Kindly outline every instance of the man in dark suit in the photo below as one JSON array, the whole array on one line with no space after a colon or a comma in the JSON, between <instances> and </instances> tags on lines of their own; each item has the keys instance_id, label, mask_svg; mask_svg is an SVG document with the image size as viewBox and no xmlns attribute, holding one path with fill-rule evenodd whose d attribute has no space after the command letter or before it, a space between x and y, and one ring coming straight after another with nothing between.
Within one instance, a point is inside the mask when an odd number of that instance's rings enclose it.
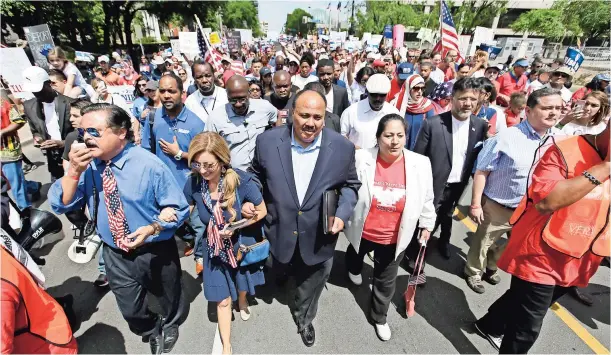
<instances>
[{"instance_id":1,"label":"man in dark suit","mask_svg":"<svg viewBox=\"0 0 611 355\"><path fill-rule=\"evenodd\" d=\"M66 136L74 129L70 121L70 105L71 99L57 92L51 87L51 83L49 75L43 68L37 67L30 67L25 70L23 74L24 80L24 90L32 93L36 97L23 102L24 112L27 119L36 145L45 151L49 170L52 182L62 177L64 174L62 163L62 158Z\"/></svg>"},{"instance_id":2,"label":"man in dark suit","mask_svg":"<svg viewBox=\"0 0 611 355\"><path fill-rule=\"evenodd\" d=\"M356 173L354 145L339 134L323 126L326 104L324 96L316 91L304 90L296 95L293 111L293 124L275 128L260 135L257 139L251 170L262 186L268 212L264 222L265 233L271 245L270 265L275 274L293 273L296 285L295 305L293 315L305 346L312 346L315 341L315 332L312 323L317 311L318 300L331 271L335 246L340 232L350 217L357 201L358 190L361 184ZM339 199L335 216L330 222L332 226L330 234L324 234L322 216L323 194L330 189L339 192ZM254 208L251 204L245 204L242 210L246 218L252 215Z\"/></svg>"},{"instance_id":3,"label":"man in dark suit","mask_svg":"<svg viewBox=\"0 0 611 355\"><path fill-rule=\"evenodd\" d=\"M341 126L340 117L327 109L325 113L324 123L324 127L329 128L333 130L338 133L341 133ZM311 90L319 92L323 97L325 94L325 90L323 86L320 82L310 82L304 86L304 90ZM286 121L286 125L293 124L293 110L292 107L289 111L288 116Z\"/></svg>"},{"instance_id":4,"label":"man in dark suit","mask_svg":"<svg viewBox=\"0 0 611 355\"><path fill-rule=\"evenodd\" d=\"M317 74L319 81L325 88L325 95L327 103L327 110L341 117L343 111L351 105L349 103L347 89L334 84L333 85L334 75L334 64L332 60L326 59L321 59L318 63L317 70Z\"/></svg>"},{"instance_id":5,"label":"man in dark suit","mask_svg":"<svg viewBox=\"0 0 611 355\"><path fill-rule=\"evenodd\" d=\"M479 83L474 78L464 78L455 83L453 89L452 110L424 121L417 137L414 152L424 155L430 159L433 173L434 199L437 215L436 227L441 226L440 239L438 245L439 252L446 260L451 257L448 249L451 233L453 212L468 182L473 170L474 163L485 139L488 128L487 122L471 114L477 105L480 89Z\"/></svg>"}]
</instances>

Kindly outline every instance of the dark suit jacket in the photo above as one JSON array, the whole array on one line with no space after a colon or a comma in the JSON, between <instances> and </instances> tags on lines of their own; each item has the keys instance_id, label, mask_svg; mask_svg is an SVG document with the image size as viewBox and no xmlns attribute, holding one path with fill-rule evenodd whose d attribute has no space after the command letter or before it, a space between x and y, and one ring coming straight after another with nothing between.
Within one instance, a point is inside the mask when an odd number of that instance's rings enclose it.
<instances>
[{"instance_id":1,"label":"dark suit jacket","mask_svg":"<svg viewBox=\"0 0 611 355\"><path fill-rule=\"evenodd\" d=\"M427 156L430 160L433 174L434 196L434 202L436 209L442 195L452 167L453 146L452 127L452 116L451 112L446 112L423 121L421 128L417 137L414 152ZM469 136L465 161L461 177L461 182L466 186L472 171L474 163L485 139L488 128L487 122L471 114L469 126Z\"/></svg>"},{"instance_id":2,"label":"dark suit jacket","mask_svg":"<svg viewBox=\"0 0 611 355\"><path fill-rule=\"evenodd\" d=\"M318 264L333 257L338 235L328 235L323 233L322 212L322 198L325 191L335 189L340 190L340 195L336 215L347 223L357 202L358 191L361 184L356 173L354 145L342 136L328 128L323 128L320 152L306 193L302 204L299 205L292 165L291 139L292 125L285 125L262 133L257 138L254 156L250 170L263 187L263 195L268 212L264 222L265 233L270 242L272 255L281 263L289 263L294 253L298 241L302 259L308 265Z\"/></svg>"},{"instance_id":3,"label":"dark suit jacket","mask_svg":"<svg viewBox=\"0 0 611 355\"><path fill-rule=\"evenodd\" d=\"M332 84L333 90L333 101L334 99L333 108L333 113L341 117L342 113L350 106L350 101L349 103L347 89L339 86L335 84Z\"/></svg>"},{"instance_id":4,"label":"dark suit jacket","mask_svg":"<svg viewBox=\"0 0 611 355\"><path fill-rule=\"evenodd\" d=\"M50 139L46 126L42 103L35 98L23 102L24 112L29 124L33 136L42 138L44 140ZM64 140L68 134L74 130L70 121L70 105L71 99L61 94L57 94L55 107L59 121L59 126L62 140Z\"/></svg>"}]
</instances>

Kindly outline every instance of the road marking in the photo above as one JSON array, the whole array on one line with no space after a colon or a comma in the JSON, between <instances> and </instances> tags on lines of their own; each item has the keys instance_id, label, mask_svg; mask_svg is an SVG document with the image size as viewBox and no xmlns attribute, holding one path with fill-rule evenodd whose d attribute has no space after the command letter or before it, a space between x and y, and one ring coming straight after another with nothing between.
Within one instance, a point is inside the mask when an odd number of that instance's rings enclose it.
<instances>
[{"instance_id":1,"label":"road marking","mask_svg":"<svg viewBox=\"0 0 611 355\"><path fill-rule=\"evenodd\" d=\"M211 354L215 355L222 354L223 347L222 344L219 331L218 325L218 323L215 331L215 335L214 338L212 351Z\"/></svg>"},{"instance_id":2,"label":"road marking","mask_svg":"<svg viewBox=\"0 0 611 355\"><path fill-rule=\"evenodd\" d=\"M596 354L608 354L611 352L586 330L586 328L566 309L556 302L550 308L583 342ZM463 214L456 207L454 214L471 232L475 232L477 229L477 225L469 218Z\"/></svg>"}]
</instances>

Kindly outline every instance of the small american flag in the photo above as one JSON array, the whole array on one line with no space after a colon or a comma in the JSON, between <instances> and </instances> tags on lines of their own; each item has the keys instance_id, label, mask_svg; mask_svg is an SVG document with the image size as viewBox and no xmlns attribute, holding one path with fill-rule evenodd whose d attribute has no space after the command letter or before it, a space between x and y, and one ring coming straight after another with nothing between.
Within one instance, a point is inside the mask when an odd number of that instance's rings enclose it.
<instances>
[{"instance_id":1,"label":"small american flag","mask_svg":"<svg viewBox=\"0 0 611 355\"><path fill-rule=\"evenodd\" d=\"M459 38L454 23L453 19L446 2L442 0L441 5L440 22L441 38L440 40L433 49L434 52L440 52L444 58L449 50L455 50L458 54L456 61L458 63L462 63L463 59L459 50Z\"/></svg>"},{"instance_id":2,"label":"small american flag","mask_svg":"<svg viewBox=\"0 0 611 355\"><path fill-rule=\"evenodd\" d=\"M199 27L197 30L197 37L198 45L200 52L200 57L205 61L210 63L214 68L215 72L222 73L223 69L221 63L221 55L213 48L212 48L204 34Z\"/></svg>"},{"instance_id":3,"label":"small american flag","mask_svg":"<svg viewBox=\"0 0 611 355\"><path fill-rule=\"evenodd\" d=\"M209 248L213 248L213 256L217 256L225 263L230 265L235 269L237 266L237 260L233 252L233 244L230 239L222 239L220 235L219 230L223 229L226 226L222 223L224 220L223 213L219 202L216 202L213 208L213 215L214 219L218 224L215 228L212 222L208 224L207 230L208 246ZM223 198L220 195L219 201Z\"/></svg>"},{"instance_id":4,"label":"small american flag","mask_svg":"<svg viewBox=\"0 0 611 355\"><path fill-rule=\"evenodd\" d=\"M233 70L234 71L236 75L244 76L244 64L242 61L238 60L233 60L231 64L231 70Z\"/></svg>"}]
</instances>

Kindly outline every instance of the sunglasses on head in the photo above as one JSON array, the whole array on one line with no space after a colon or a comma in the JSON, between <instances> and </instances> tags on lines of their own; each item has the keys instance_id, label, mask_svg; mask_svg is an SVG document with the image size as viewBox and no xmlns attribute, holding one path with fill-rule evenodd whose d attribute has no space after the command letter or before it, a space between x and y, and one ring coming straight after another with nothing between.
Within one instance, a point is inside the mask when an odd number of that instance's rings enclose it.
<instances>
[{"instance_id":1,"label":"sunglasses on head","mask_svg":"<svg viewBox=\"0 0 611 355\"><path fill-rule=\"evenodd\" d=\"M84 129L82 128L78 128L78 134L80 138L83 138L85 134L86 133L87 133L93 137L96 138L100 138L101 136L100 132L97 129L93 128L88 128Z\"/></svg>"}]
</instances>

